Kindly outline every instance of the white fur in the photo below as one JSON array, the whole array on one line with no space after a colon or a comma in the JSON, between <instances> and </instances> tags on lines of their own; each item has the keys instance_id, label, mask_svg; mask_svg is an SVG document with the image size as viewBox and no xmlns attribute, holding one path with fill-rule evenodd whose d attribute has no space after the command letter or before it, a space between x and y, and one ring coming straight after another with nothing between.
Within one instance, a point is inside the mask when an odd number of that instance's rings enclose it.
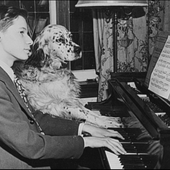
<instances>
[{"instance_id":1,"label":"white fur","mask_svg":"<svg viewBox=\"0 0 170 170\"><path fill-rule=\"evenodd\" d=\"M76 48L80 47L77 44L73 43L69 33L66 28L61 26L55 25L49 25L44 29L36 39L34 43L34 46L38 44L38 48L35 50L42 50L47 60L48 65L44 64L41 68L36 68L35 66L29 65L23 69L21 75L20 80L23 85L25 89L25 92L31 105L32 105L35 110L40 110L44 113L48 113L55 116L59 116L67 119L80 120L86 120L86 122L99 126L107 128L110 127L118 127L122 125L119 121L119 118L102 116L97 114L86 108L82 104L79 100L80 88L79 84L76 80L72 72L67 69L59 68L62 66L63 62L79 58L81 57L81 50L74 50L75 46ZM42 62L36 60L37 55L31 60L35 60L38 62ZM63 40L60 42L62 36Z\"/></svg>"}]
</instances>

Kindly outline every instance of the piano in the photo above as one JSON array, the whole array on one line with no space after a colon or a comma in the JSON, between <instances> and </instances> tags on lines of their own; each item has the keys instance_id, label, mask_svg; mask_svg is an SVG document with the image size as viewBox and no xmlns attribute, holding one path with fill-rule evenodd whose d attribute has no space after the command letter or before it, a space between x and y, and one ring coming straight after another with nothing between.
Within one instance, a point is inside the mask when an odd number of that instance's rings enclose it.
<instances>
[{"instance_id":1,"label":"piano","mask_svg":"<svg viewBox=\"0 0 170 170\"><path fill-rule=\"evenodd\" d=\"M169 161L170 159L170 103L165 102L165 101L146 89L143 83L143 79L141 79L129 76L118 78L114 78L108 81L109 86L108 90L109 92L109 97L106 101L100 102L88 102L86 107L92 110L99 110L102 115L117 117L121 117L124 127L122 128L115 128L112 130L118 131L126 140L120 140L124 147L127 152L127 155L120 155L118 156L108 150L107 148L93 149L88 148L80 159L78 164L89 167L92 169L169 169L170 167ZM131 86L132 82L135 85Z\"/></svg>"},{"instance_id":2,"label":"piano","mask_svg":"<svg viewBox=\"0 0 170 170\"><path fill-rule=\"evenodd\" d=\"M157 61L152 62L151 60L152 64L149 68L147 73L111 73L111 80L108 81L108 93L109 97L105 101L99 102L88 102L86 107L92 110L98 110L103 115L111 116L116 117L120 117L124 125L124 128L114 128L113 130L117 131L124 136L125 140L120 140L128 154L118 156L113 153L106 148L94 149L86 149L82 157L80 158L79 163L92 169L170 169L170 102L154 93L148 90L149 79L152 71L154 67L153 63ZM161 41L165 41L167 34L163 33L159 35L161 35Z\"/></svg>"}]
</instances>

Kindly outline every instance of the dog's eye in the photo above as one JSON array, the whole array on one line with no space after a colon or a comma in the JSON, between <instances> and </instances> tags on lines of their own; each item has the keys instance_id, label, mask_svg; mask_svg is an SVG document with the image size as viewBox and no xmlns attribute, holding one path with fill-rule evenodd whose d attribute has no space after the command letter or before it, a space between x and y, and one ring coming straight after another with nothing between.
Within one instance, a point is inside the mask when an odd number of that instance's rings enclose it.
<instances>
[{"instance_id":1,"label":"dog's eye","mask_svg":"<svg viewBox=\"0 0 170 170\"><path fill-rule=\"evenodd\" d=\"M69 38L73 38L71 37L73 36L70 32L69 37Z\"/></svg>"},{"instance_id":2,"label":"dog's eye","mask_svg":"<svg viewBox=\"0 0 170 170\"><path fill-rule=\"evenodd\" d=\"M60 38L58 41L58 42L65 43L65 39L64 38Z\"/></svg>"}]
</instances>

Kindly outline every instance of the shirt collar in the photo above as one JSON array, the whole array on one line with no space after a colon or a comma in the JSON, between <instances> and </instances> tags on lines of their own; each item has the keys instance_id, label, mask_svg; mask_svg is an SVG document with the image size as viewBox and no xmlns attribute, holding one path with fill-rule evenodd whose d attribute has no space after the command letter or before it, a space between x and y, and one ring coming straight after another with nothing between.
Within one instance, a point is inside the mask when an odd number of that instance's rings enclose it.
<instances>
[{"instance_id":1,"label":"shirt collar","mask_svg":"<svg viewBox=\"0 0 170 170\"><path fill-rule=\"evenodd\" d=\"M14 81L15 77L15 75L11 67L10 67L5 63L2 61L0 61L0 67L8 74L12 81Z\"/></svg>"}]
</instances>

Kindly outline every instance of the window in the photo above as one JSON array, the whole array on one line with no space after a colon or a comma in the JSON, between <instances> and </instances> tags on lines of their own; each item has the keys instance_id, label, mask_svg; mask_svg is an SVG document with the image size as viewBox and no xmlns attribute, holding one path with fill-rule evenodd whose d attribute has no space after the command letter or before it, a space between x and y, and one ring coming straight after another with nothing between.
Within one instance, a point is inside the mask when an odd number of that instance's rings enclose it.
<instances>
[{"instance_id":1,"label":"window","mask_svg":"<svg viewBox=\"0 0 170 170\"><path fill-rule=\"evenodd\" d=\"M94 49L93 30L93 26L92 13L91 9L84 9L76 8L75 5L77 4L78 0L70 0L70 30L73 36L73 40L82 47L82 58L71 62L71 70L78 70L95 69L95 64Z\"/></svg>"},{"instance_id":2,"label":"window","mask_svg":"<svg viewBox=\"0 0 170 170\"><path fill-rule=\"evenodd\" d=\"M30 28L29 30L30 36L33 38L31 39L35 39L35 38L44 27L50 23L49 10L49 1L47 0L27 0L1 0L0 3L0 5L3 5L14 6L26 9L28 12L28 23Z\"/></svg>"},{"instance_id":3,"label":"window","mask_svg":"<svg viewBox=\"0 0 170 170\"><path fill-rule=\"evenodd\" d=\"M44 27L50 23L55 23L60 24L64 26L70 30L73 36L73 41L81 46L82 50L82 58L75 61L70 62L68 67L72 70L82 70L95 69L94 43L93 36L93 24L92 13L91 9L84 9L76 8L75 5L77 4L78 0L1 0L0 3L1 4L9 5L14 6L25 8L28 12L29 23L30 29L29 31L32 38L34 40L37 35Z\"/></svg>"}]
</instances>

